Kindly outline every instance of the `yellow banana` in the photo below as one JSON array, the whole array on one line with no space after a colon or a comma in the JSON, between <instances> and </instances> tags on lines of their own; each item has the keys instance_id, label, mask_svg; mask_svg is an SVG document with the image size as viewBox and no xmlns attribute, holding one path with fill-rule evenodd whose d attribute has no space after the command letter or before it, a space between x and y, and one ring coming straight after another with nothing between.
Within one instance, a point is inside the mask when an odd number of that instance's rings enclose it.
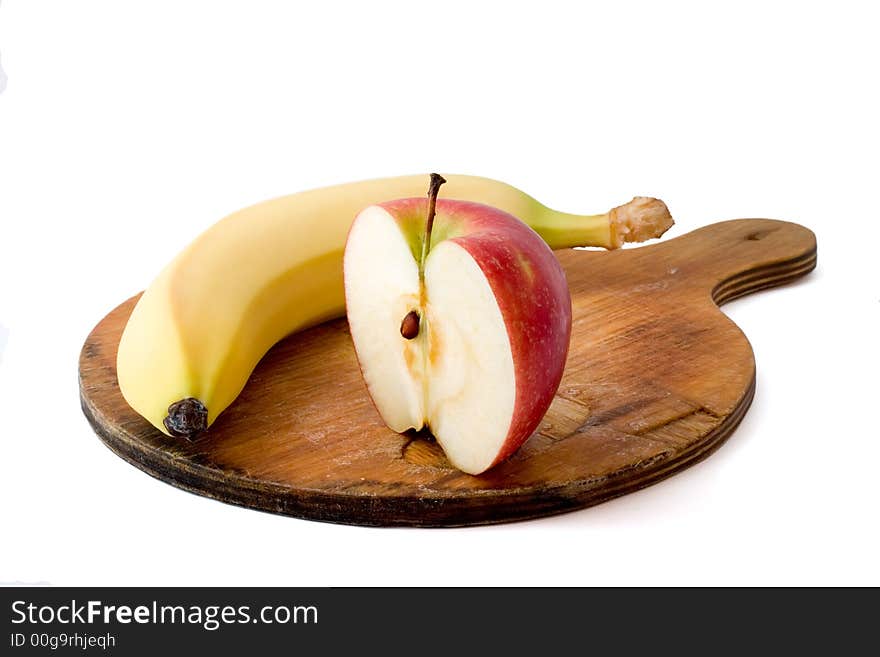
<instances>
[{"instance_id":1,"label":"yellow banana","mask_svg":"<svg viewBox=\"0 0 880 657\"><path fill-rule=\"evenodd\" d=\"M259 203L229 215L205 231L163 269L138 301L124 330L118 349L117 372L121 393L132 408L165 434L190 439L211 425L218 415L236 398L259 360L273 344L292 332L344 314L342 256L349 226L361 208L387 200L424 195L427 175L413 175L351 183L303 192ZM554 212L519 190L502 182L479 177L446 174L445 197L485 203L509 212L534 228L551 247L596 246L615 249L625 241L639 241L660 235L673 223L662 201L640 197L605 214L588 216Z\"/></svg>"}]
</instances>

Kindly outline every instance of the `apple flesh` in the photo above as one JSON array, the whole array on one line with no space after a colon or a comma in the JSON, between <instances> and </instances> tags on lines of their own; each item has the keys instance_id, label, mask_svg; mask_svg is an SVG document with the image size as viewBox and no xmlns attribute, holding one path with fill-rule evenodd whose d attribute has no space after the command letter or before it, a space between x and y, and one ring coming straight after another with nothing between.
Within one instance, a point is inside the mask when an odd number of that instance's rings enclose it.
<instances>
[{"instance_id":1,"label":"apple flesh","mask_svg":"<svg viewBox=\"0 0 880 657\"><path fill-rule=\"evenodd\" d=\"M470 474L481 473L509 457L531 435L548 408L561 380L569 345L571 326L571 301L564 273L548 245L530 228L511 215L490 206L457 200L438 199L427 254L420 272L428 200L415 198L387 202L363 210L354 221L345 247L344 270L347 316L360 367L370 394L384 422L395 432L428 427L454 466Z\"/></svg>"}]
</instances>

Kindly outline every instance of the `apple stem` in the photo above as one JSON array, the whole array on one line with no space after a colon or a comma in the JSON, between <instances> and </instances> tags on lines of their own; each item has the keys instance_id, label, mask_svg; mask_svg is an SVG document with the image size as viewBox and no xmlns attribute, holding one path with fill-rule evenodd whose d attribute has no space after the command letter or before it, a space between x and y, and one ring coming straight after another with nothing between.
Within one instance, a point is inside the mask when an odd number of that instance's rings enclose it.
<instances>
[{"instance_id":1,"label":"apple stem","mask_svg":"<svg viewBox=\"0 0 880 657\"><path fill-rule=\"evenodd\" d=\"M430 249L431 235L436 212L436 203L439 189L446 181L440 174L431 173L427 196L428 200L425 230L419 264L420 294L420 308L424 310L425 286L424 276L426 258ZM401 336L408 340L415 339L420 333L420 313L416 310L411 310L402 320L400 330Z\"/></svg>"},{"instance_id":2,"label":"apple stem","mask_svg":"<svg viewBox=\"0 0 880 657\"><path fill-rule=\"evenodd\" d=\"M425 230L425 234L423 242L420 263L420 274L423 279L424 271L425 261L430 248L431 234L435 216L436 202L440 186L447 181L440 175L435 173L431 173L427 197L428 201L427 214Z\"/></svg>"}]
</instances>

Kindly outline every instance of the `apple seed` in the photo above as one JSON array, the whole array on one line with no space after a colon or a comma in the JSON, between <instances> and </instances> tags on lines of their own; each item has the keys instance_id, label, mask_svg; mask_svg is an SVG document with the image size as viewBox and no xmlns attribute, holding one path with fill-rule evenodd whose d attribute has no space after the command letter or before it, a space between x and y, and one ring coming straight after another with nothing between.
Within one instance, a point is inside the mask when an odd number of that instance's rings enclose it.
<instances>
[{"instance_id":1,"label":"apple seed","mask_svg":"<svg viewBox=\"0 0 880 657\"><path fill-rule=\"evenodd\" d=\"M420 324L420 317L417 311L411 310L403 319L401 323L400 330L401 335L407 340L411 340L418 336Z\"/></svg>"}]
</instances>

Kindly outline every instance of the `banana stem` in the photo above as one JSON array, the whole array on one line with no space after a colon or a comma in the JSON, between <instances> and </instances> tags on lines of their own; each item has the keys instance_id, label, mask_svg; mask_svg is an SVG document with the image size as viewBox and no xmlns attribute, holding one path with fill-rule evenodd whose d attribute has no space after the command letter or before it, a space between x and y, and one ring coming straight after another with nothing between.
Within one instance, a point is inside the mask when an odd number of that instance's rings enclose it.
<instances>
[{"instance_id":1,"label":"banana stem","mask_svg":"<svg viewBox=\"0 0 880 657\"><path fill-rule=\"evenodd\" d=\"M584 246L593 246L609 249L614 248L614 243L609 213L594 215L580 215L561 212L545 209L537 221L530 222L531 226L552 249L560 249Z\"/></svg>"},{"instance_id":2,"label":"banana stem","mask_svg":"<svg viewBox=\"0 0 880 657\"><path fill-rule=\"evenodd\" d=\"M636 197L630 202L615 208L604 214L592 215L580 215L554 211L542 206L531 226L551 248L558 249L585 246L601 247L607 249L616 249L628 242L639 242L662 236L674 223L666 205L661 200L647 197Z\"/></svg>"}]
</instances>

